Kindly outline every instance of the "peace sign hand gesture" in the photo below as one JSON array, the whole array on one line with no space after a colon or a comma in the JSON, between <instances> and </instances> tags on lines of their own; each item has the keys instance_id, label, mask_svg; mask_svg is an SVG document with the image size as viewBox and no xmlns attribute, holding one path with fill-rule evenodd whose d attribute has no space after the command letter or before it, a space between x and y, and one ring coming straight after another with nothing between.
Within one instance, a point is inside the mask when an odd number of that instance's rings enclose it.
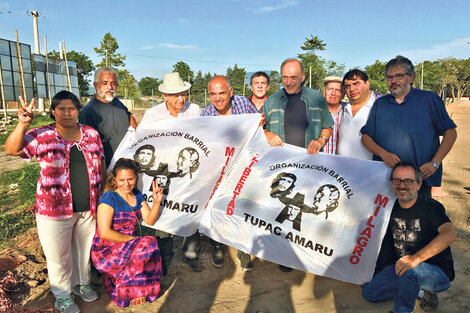
<instances>
[{"instance_id":1,"label":"peace sign hand gesture","mask_svg":"<svg viewBox=\"0 0 470 313\"><path fill-rule=\"evenodd\" d=\"M33 113L33 107L35 102L35 98L32 99L29 105L28 106L22 96L19 96L19 101L20 99L21 106L18 111L18 116L19 122L23 123L24 124L31 124L34 118Z\"/></svg>"},{"instance_id":2,"label":"peace sign hand gesture","mask_svg":"<svg viewBox=\"0 0 470 313\"><path fill-rule=\"evenodd\" d=\"M152 183L153 191L152 196L154 203L159 203L162 201L163 195L163 190L161 186L159 186L159 184L157 180L155 178Z\"/></svg>"}]
</instances>

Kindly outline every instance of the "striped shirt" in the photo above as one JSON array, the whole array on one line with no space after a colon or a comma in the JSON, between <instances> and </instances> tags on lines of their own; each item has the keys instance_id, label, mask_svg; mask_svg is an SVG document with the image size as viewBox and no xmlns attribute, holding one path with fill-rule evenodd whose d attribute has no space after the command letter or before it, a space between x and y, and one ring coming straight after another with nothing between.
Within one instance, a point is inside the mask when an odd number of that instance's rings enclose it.
<instances>
[{"instance_id":1,"label":"striped shirt","mask_svg":"<svg viewBox=\"0 0 470 313\"><path fill-rule=\"evenodd\" d=\"M322 152L329 154L336 154L337 150L338 136L338 129L344 113L344 107L345 103L341 103L341 107L338 110L336 114L330 113L333 119L334 123L332 127L332 132L330 137L323 148Z\"/></svg>"}]
</instances>

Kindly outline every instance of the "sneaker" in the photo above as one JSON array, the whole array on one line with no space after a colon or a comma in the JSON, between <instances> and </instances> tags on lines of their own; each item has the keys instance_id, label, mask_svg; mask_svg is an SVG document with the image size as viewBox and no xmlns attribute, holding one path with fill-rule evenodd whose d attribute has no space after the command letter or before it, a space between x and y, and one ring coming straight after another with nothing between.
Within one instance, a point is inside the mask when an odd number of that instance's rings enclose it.
<instances>
[{"instance_id":1,"label":"sneaker","mask_svg":"<svg viewBox=\"0 0 470 313\"><path fill-rule=\"evenodd\" d=\"M279 265L279 269L284 272L291 272L293 269L292 268L281 265Z\"/></svg>"},{"instance_id":2,"label":"sneaker","mask_svg":"<svg viewBox=\"0 0 470 313\"><path fill-rule=\"evenodd\" d=\"M239 251L237 253L237 257L240 262L241 270L244 271L251 271L253 268L253 264L252 264L250 255L246 253Z\"/></svg>"},{"instance_id":3,"label":"sneaker","mask_svg":"<svg viewBox=\"0 0 470 313\"><path fill-rule=\"evenodd\" d=\"M222 267L224 263L224 255L223 246L219 245L215 246L213 246L211 257L211 261L214 266L218 268Z\"/></svg>"},{"instance_id":4,"label":"sneaker","mask_svg":"<svg viewBox=\"0 0 470 313\"><path fill-rule=\"evenodd\" d=\"M72 291L73 294L79 296L86 302L90 302L94 301L98 299L98 294L91 288L90 284L86 284L88 285L78 285L73 288Z\"/></svg>"},{"instance_id":5,"label":"sneaker","mask_svg":"<svg viewBox=\"0 0 470 313\"><path fill-rule=\"evenodd\" d=\"M420 299L420 307L426 312L431 312L436 310L438 306L439 302L438 299L437 294L433 294L428 291L426 291L425 289L424 294L422 299Z\"/></svg>"},{"instance_id":6,"label":"sneaker","mask_svg":"<svg viewBox=\"0 0 470 313\"><path fill-rule=\"evenodd\" d=\"M203 270L202 262L201 262L199 258L190 258L184 257L184 260L194 272L199 272Z\"/></svg>"},{"instance_id":7,"label":"sneaker","mask_svg":"<svg viewBox=\"0 0 470 313\"><path fill-rule=\"evenodd\" d=\"M67 297L60 298L55 301L55 307L59 312L64 313L80 313L80 309L79 308L74 301L72 297L73 296L65 296Z\"/></svg>"}]
</instances>

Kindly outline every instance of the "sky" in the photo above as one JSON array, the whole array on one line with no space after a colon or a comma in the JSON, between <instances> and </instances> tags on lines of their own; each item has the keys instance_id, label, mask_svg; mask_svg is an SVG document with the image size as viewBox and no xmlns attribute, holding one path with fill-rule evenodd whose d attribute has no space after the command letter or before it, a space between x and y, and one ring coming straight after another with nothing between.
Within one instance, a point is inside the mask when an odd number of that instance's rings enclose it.
<instances>
[{"instance_id":1,"label":"sky","mask_svg":"<svg viewBox=\"0 0 470 313\"><path fill-rule=\"evenodd\" d=\"M227 67L237 65L245 68L247 72L262 70L278 70L283 60L303 52L300 47L310 35L317 36L326 43L326 50L317 53L326 60L333 60L346 66L346 70L356 67L363 69L377 60L385 62L399 54L409 57L415 64L425 60L434 60L450 57L465 59L470 57L470 0L445 1L429 0L360 1L274 0L234 0L110 1L58 1L42 0L38 1L0 0L0 38L16 41L15 30L18 30L20 42L30 44L34 52L33 24L31 15L26 13L32 10L39 11L39 32L40 50L44 55L44 36L46 34L48 50L59 50L59 41L65 41L67 51L74 50L84 53L95 63L101 61L92 47L99 47L105 33L109 32L117 39L119 46L118 52L127 56L125 68L138 79L147 76L161 79L164 73L172 73L174 64L179 61L185 61L194 72L225 74Z\"/></svg>"}]
</instances>

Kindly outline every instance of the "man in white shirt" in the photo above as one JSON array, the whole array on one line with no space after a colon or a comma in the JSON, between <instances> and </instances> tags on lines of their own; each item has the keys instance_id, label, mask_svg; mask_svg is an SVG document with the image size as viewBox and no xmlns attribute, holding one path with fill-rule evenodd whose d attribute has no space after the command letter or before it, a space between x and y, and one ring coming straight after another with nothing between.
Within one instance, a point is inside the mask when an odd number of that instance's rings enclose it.
<instances>
[{"instance_id":1,"label":"man in white shirt","mask_svg":"<svg viewBox=\"0 0 470 313\"><path fill-rule=\"evenodd\" d=\"M362 135L360 131L367 121L371 107L379 95L369 90L369 80L366 72L358 69L352 69L344 75L342 84L350 102L344 108L344 114L338 130L338 139L337 154L360 159L372 160L372 153L365 148L361 142Z\"/></svg>"},{"instance_id":2,"label":"man in white shirt","mask_svg":"<svg viewBox=\"0 0 470 313\"><path fill-rule=\"evenodd\" d=\"M159 85L158 89L162 94L165 101L146 111L139 125L140 126L163 119L186 117L199 117L202 109L196 104L186 102L187 91L191 86L191 84L182 80L178 72L166 74L164 74L163 83ZM184 239L183 250L185 260L192 270L197 272L202 270L202 264L198 257L198 251L200 247L199 231L194 234ZM173 235L157 229L156 234L164 263L166 269L170 262L174 254L173 249Z\"/></svg>"},{"instance_id":3,"label":"man in white shirt","mask_svg":"<svg viewBox=\"0 0 470 313\"><path fill-rule=\"evenodd\" d=\"M178 72L164 75L163 83L159 85L158 89L162 94L165 101L147 110L146 111L139 125L141 125L150 121L175 117L195 117L200 115L202 109L196 104L186 102L187 90L192 86L188 82L184 82Z\"/></svg>"}]
</instances>

